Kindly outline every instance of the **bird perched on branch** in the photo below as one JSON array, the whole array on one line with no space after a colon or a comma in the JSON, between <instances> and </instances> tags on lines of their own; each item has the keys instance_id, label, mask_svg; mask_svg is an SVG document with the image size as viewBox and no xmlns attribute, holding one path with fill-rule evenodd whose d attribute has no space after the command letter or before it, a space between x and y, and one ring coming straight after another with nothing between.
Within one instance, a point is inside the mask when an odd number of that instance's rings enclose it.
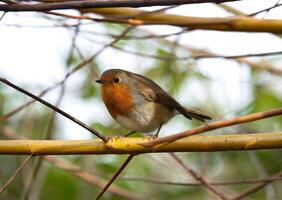
<instances>
[{"instance_id":1,"label":"bird perched on branch","mask_svg":"<svg viewBox=\"0 0 282 200\"><path fill-rule=\"evenodd\" d=\"M127 136L137 131L145 133L153 131L157 129L155 136L157 137L162 126L164 124L177 114L181 114L190 119L196 119L203 122L212 118L211 117L199 111L190 108L186 108L182 106L156 83L147 77L127 71L119 69L111 69L104 72L96 82L101 84L101 96L111 116L122 126L132 131Z\"/></svg>"}]
</instances>

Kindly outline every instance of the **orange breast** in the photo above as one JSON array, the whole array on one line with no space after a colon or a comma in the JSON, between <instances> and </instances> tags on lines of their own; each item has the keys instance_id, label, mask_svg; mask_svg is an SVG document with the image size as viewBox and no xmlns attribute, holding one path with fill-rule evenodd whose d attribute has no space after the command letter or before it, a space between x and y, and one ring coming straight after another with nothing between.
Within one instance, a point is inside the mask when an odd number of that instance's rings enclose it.
<instances>
[{"instance_id":1,"label":"orange breast","mask_svg":"<svg viewBox=\"0 0 282 200\"><path fill-rule=\"evenodd\" d=\"M124 85L120 84L115 85L113 84L106 84L102 86L102 97L105 104L108 110L113 117L115 117L119 115L127 116L129 111L132 109L133 105L133 100L131 94L130 96L130 91L128 87Z\"/></svg>"}]
</instances>

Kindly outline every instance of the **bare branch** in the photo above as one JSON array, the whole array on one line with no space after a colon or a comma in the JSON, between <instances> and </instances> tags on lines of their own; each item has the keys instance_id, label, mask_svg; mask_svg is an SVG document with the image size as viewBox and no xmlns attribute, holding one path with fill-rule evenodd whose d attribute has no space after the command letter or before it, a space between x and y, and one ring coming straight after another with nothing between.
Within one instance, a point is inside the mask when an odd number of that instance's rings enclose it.
<instances>
[{"instance_id":1,"label":"bare branch","mask_svg":"<svg viewBox=\"0 0 282 200\"><path fill-rule=\"evenodd\" d=\"M74 164L69 161L56 156L44 156L43 158L45 162L46 161L51 163L56 167L65 171L78 178L86 183L93 185L95 185L100 188L103 188L106 183L108 183L104 179L97 176L85 170L84 170L79 166ZM107 190L111 193L119 196L125 199L134 200L143 200L148 199L138 194L128 190L126 190L116 185L113 185ZM23 135L20 136L16 134L10 129L4 131L3 134L7 137L11 139L27 139L22 136Z\"/></svg>"},{"instance_id":2,"label":"bare branch","mask_svg":"<svg viewBox=\"0 0 282 200\"><path fill-rule=\"evenodd\" d=\"M82 13L94 13L102 15L108 17L120 17L128 19L133 19L139 21L139 25L170 25L188 28L190 30L200 29L207 30L229 31L252 32L261 32L278 33L282 33L282 25L281 20L255 19L251 17L239 16L223 18L216 18L194 17L177 15L162 13L158 13L151 15L145 15L138 17L138 14L140 14L140 9L128 8L104 8L100 9L80 9L79 11Z\"/></svg>"},{"instance_id":3,"label":"bare branch","mask_svg":"<svg viewBox=\"0 0 282 200\"><path fill-rule=\"evenodd\" d=\"M242 199L248 195L250 195L250 194L255 192L264 187L273 182L273 180L270 180L263 182L251 187L242 192L241 194L231 200L238 200ZM280 170L280 172L270 178L275 178L282 177L282 173Z\"/></svg>"},{"instance_id":4,"label":"bare branch","mask_svg":"<svg viewBox=\"0 0 282 200\"><path fill-rule=\"evenodd\" d=\"M208 182L201 176L189 166L184 164L182 160L175 154L173 153L168 154L179 164L183 167L188 174L192 175L192 177L198 181L205 187L221 198L221 199L226 200L230 199L230 197Z\"/></svg>"},{"instance_id":5,"label":"bare branch","mask_svg":"<svg viewBox=\"0 0 282 200\"><path fill-rule=\"evenodd\" d=\"M14 180L21 170L28 162L32 157L32 155L28 155L30 156L27 156L25 160L23 162L17 169L9 179L0 189L0 194L7 188L10 183Z\"/></svg>"},{"instance_id":6,"label":"bare branch","mask_svg":"<svg viewBox=\"0 0 282 200\"><path fill-rule=\"evenodd\" d=\"M158 138L147 143L142 144L147 147L151 147L159 145L167 144L186 137L193 135L202 133L221 128L235 125L248 122L264 119L270 117L281 115L282 115L282 108L278 108L273 110L255 113L227 120L218 121L205 124L201 126L187 131L172 135L160 138Z\"/></svg>"},{"instance_id":7,"label":"bare branch","mask_svg":"<svg viewBox=\"0 0 282 200\"><path fill-rule=\"evenodd\" d=\"M49 3L42 3L28 4L24 3L18 4L6 4L0 5L0 11L44 11L64 9L72 9L95 8L118 7L140 7L159 6L182 5L186 4L207 3L219 3L237 1L239 0L180 0L182 1L176 0L152 0L148 1L138 0L116 0L112 1L108 0L107 1L101 0L97 0L93 1L89 0L85 0L83 1L68 1Z\"/></svg>"},{"instance_id":8,"label":"bare branch","mask_svg":"<svg viewBox=\"0 0 282 200\"><path fill-rule=\"evenodd\" d=\"M0 81L6 84L24 94L25 94L30 97L43 104L48 107L64 116L74 122L92 133L102 140L103 142L107 142L107 138L97 131L91 128L84 123L80 121L74 117L57 107L53 105L39 97L17 86L9 81L5 79L0 77Z\"/></svg>"},{"instance_id":9,"label":"bare branch","mask_svg":"<svg viewBox=\"0 0 282 200\"><path fill-rule=\"evenodd\" d=\"M158 180L150 178L142 177L127 176L123 176L118 179L121 181L130 181L143 182L155 184L171 185L178 186L203 186L201 183L197 182L179 182L164 180ZM249 184L260 183L264 182L273 181L281 181L282 179L282 177L266 177L268 178L252 179L235 180L219 181L210 181L209 184L214 185L230 185Z\"/></svg>"},{"instance_id":10,"label":"bare branch","mask_svg":"<svg viewBox=\"0 0 282 200\"><path fill-rule=\"evenodd\" d=\"M226 135L196 136L184 138L175 142L155 148L144 147L143 144L149 143L150 139L148 138L126 138L118 137L110 139L106 144L100 140L0 140L0 154L7 155L7 154L12 155L60 155L83 154L134 154L149 153L172 152L201 152L224 151L245 150L268 149L273 149L282 148L282 132L275 132L271 133L266 133ZM3 132L8 131L4 129Z\"/></svg>"},{"instance_id":11,"label":"bare branch","mask_svg":"<svg viewBox=\"0 0 282 200\"><path fill-rule=\"evenodd\" d=\"M136 154L133 154L129 155L122 165L120 167L118 170L108 182L102 189L94 198L93 200L99 200L102 196L107 190L111 185L118 177L121 173L127 166L131 160L132 160L135 155Z\"/></svg>"}]
</instances>

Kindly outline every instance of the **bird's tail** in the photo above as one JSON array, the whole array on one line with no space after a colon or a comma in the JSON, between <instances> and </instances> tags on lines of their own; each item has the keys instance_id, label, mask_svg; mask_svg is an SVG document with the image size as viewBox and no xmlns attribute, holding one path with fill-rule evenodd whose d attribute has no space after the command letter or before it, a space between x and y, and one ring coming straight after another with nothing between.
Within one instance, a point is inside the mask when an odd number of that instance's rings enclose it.
<instances>
[{"instance_id":1,"label":"bird's tail","mask_svg":"<svg viewBox=\"0 0 282 200\"><path fill-rule=\"evenodd\" d=\"M189 108L186 108L185 106L185 111L193 118L203 122L205 122L205 120L211 120L212 118L208 115L201 112L200 111Z\"/></svg>"}]
</instances>

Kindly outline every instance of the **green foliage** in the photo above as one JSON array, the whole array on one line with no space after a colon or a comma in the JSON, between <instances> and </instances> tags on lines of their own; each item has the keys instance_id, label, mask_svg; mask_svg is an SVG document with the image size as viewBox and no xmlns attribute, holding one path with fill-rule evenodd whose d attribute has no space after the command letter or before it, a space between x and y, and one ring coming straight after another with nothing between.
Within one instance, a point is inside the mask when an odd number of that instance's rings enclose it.
<instances>
[{"instance_id":1,"label":"green foliage","mask_svg":"<svg viewBox=\"0 0 282 200\"><path fill-rule=\"evenodd\" d=\"M145 75L165 86L168 90L169 93L173 95L174 94L179 91L179 90L183 85L184 81L188 78L189 71L178 66L178 65L179 64L172 60L166 61L168 60L155 60L155 61L150 69L148 69L145 73ZM172 56L169 52L165 50L160 48L161 49L157 49L157 55L158 55L165 58L171 58Z\"/></svg>"},{"instance_id":2,"label":"green foliage","mask_svg":"<svg viewBox=\"0 0 282 200\"><path fill-rule=\"evenodd\" d=\"M46 174L46 179L42 188L40 199L45 200L57 199L64 200L64 199L69 200L75 200L77 195L78 187L78 181L72 176L68 173L59 169L51 168L50 169L47 175Z\"/></svg>"},{"instance_id":3,"label":"green foliage","mask_svg":"<svg viewBox=\"0 0 282 200\"><path fill-rule=\"evenodd\" d=\"M254 101L253 108L253 112L255 112L261 110L265 110L273 108L276 108L282 105L282 99L279 98L276 93L267 89L264 89L260 87L255 87L254 92L254 97L256 100Z\"/></svg>"},{"instance_id":4,"label":"green foliage","mask_svg":"<svg viewBox=\"0 0 282 200\"><path fill-rule=\"evenodd\" d=\"M112 33L117 33L122 32L125 28L126 26L121 24L111 23L105 23L103 24L106 29L107 30L111 32Z\"/></svg>"},{"instance_id":5,"label":"green foliage","mask_svg":"<svg viewBox=\"0 0 282 200\"><path fill-rule=\"evenodd\" d=\"M282 103L282 99L280 99L276 93L266 88L260 87L255 87L254 92L254 100L252 104L250 112L257 112L265 110L268 110L276 108L281 107ZM266 130L273 129L273 127L277 125L282 124L282 116L278 116L274 118L269 118L262 121L264 122L259 121L253 122L252 121L251 126L256 126L262 131Z\"/></svg>"}]
</instances>

